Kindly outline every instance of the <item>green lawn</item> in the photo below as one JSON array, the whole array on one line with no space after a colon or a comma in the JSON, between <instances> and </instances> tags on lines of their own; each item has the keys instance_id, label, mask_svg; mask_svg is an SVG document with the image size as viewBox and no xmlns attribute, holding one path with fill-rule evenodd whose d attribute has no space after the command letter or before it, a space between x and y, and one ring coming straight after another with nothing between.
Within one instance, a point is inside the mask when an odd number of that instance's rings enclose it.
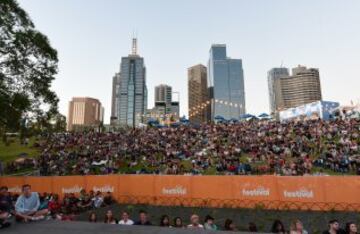
<instances>
[{"instance_id":1,"label":"green lawn","mask_svg":"<svg viewBox=\"0 0 360 234\"><path fill-rule=\"evenodd\" d=\"M39 149L32 147L35 141L34 137L30 139L28 146L25 146L20 144L20 140L17 138L13 138L14 140L15 141L8 146L5 145L4 142L0 141L0 160L4 162L12 161L18 158L20 154L24 153L28 154L28 157L35 157L39 155Z\"/></svg>"}]
</instances>

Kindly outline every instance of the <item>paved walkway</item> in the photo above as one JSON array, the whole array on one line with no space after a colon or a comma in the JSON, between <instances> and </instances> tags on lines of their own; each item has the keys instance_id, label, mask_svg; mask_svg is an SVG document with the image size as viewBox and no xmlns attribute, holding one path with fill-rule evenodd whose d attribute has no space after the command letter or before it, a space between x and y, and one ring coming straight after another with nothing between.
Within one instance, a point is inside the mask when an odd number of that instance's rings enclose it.
<instances>
[{"instance_id":1,"label":"paved walkway","mask_svg":"<svg viewBox=\"0 0 360 234\"><path fill-rule=\"evenodd\" d=\"M15 223L9 228L2 230L4 233L11 234L29 234L33 233L40 234L96 234L104 233L109 234L117 234L121 233L132 234L168 234L166 233L175 234L201 233L206 234L210 233L217 234L234 234L235 232L212 231L198 230L181 229L169 228L164 228L152 226L126 226L118 225L100 224L95 224L84 222L77 222L55 221L40 221L33 223Z\"/></svg>"}]
</instances>

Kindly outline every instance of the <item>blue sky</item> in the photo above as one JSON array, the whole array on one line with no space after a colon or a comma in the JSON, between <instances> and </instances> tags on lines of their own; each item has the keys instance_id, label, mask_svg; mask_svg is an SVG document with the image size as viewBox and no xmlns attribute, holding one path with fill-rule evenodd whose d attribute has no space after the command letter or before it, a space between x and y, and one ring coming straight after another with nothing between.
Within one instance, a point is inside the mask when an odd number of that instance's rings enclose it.
<instances>
[{"instance_id":1,"label":"blue sky","mask_svg":"<svg viewBox=\"0 0 360 234\"><path fill-rule=\"evenodd\" d=\"M242 58L245 78L246 106L248 112L256 114L269 111L266 71L282 64L286 67L292 68L299 64L320 69L323 99L348 104L351 100L360 102L360 0L292 0L176 0L101 0L57 0L19 0L20 4L29 14L38 29L47 35L53 47L57 49L59 54L59 72L53 86L60 99L60 112L67 115L68 103L73 96L87 96L98 98L105 107L105 123L109 122L111 102L111 87L113 74L119 71L120 57L130 54L132 33L137 30L139 52L145 59L147 70L147 82L149 93L148 104L152 108L154 100L154 86L163 83L171 85L175 91L180 91L181 113L187 115L187 68L198 63L207 64L211 43L226 43L229 58Z\"/></svg>"}]
</instances>

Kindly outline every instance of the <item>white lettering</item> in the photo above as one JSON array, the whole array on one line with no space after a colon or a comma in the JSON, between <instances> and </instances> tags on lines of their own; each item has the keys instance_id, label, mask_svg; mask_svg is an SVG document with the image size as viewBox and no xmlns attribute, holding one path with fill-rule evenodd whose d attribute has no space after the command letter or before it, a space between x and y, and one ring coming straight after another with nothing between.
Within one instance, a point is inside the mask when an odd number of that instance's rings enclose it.
<instances>
[{"instance_id":1,"label":"white lettering","mask_svg":"<svg viewBox=\"0 0 360 234\"><path fill-rule=\"evenodd\" d=\"M187 193L187 189L182 187L183 186L177 186L174 188L163 188L162 190L162 194L171 195L186 195Z\"/></svg>"},{"instance_id":2,"label":"white lettering","mask_svg":"<svg viewBox=\"0 0 360 234\"><path fill-rule=\"evenodd\" d=\"M79 193L83 188L77 185L73 186L75 187L67 188L62 188L62 193L66 194L67 193Z\"/></svg>"},{"instance_id":3,"label":"white lettering","mask_svg":"<svg viewBox=\"0 0 360 234\"><path fill-rule=\"evenodd\" d=\"M98 192L99 191L103 193L111 192L112 194L114 191L114 187L109 185L105 185L101 187L98 187L94 186L93 189L94 192Z\"/></svg>"},{"instance_id":4,"label":"white lettering","mask_svg":"<svg viewBox=\"0 0 360 234\"><path fill-rule=\"evenodd\" d=\"M12 187L8 188L8 192L13 193L21 193L22 191L22 189L18 186L14 187Z\"/></svg>"},{"instance_id":5,"label":"white lettering","mask_svg":"<svg viewBox=\"0 0 360 234\"><path fill-rule=\"evenodd\" d=\"M314 194L312 190L302 189L294 191L286 191L285 189L284 193L283 191L284 197L291 198L313 198L314 196Z\"/></svg>"},{"instance_id":6,"label":"white lettering","mask_svg":"<svg viewBox=\"0 0 360 234\"><path fill-rule=\"evenodd\" d=\"M255 189L246 190L248 189L243 189L242 191L242 195L245 196L270 196L270 190L269 188L265 189L264 187L259 187Z\"/></svg>"}]
</instances>

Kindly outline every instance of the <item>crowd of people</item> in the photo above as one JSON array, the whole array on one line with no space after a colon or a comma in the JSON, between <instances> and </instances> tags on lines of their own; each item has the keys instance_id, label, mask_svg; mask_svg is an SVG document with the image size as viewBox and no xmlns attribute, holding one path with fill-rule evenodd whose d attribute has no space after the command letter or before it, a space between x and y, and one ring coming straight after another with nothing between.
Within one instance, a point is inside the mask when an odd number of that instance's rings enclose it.
<instances>
[{"instance_id":1,"label":"crowd of people","mask_svg":"<svg viewBox=\"0 0 360 234\"><path fill-rule=\"evenodd\" d=\"M158 223L152 223L146 211L142 210L138 213L138 217L135 221L131 219L131 214L127 211L122 211L118 217L111 211L110 206L114 201L110 192L104 196L99 192L87 192L83 189L78 196L71 194L66 195L61 202L56 194L44 194L40 195L36 192L33 192L30 185L26 184L22 186L22 193L19 195L13 195L9 193L7 187L0 187L0 228L5 228L11 226L9 221L12 215L19 222L32 222L47 219L45 220L55 219L65 221L74 221L80 212L89 212L88 221L92 223L99 223L125 225L153 225L162 227L173 228L203 229L217 231L215 230L239 231L235 222L230 219L225 219L223 226L217 225L213 216L207 215L202 222L198 214L192 214L187 223L180 217L175 217L172 219L167 215L162 215ZM292 222L288 228L279 220L274 220L272 227L268 232L282 234L288 233L291 234L308 234L301 221L297 219ZM328 229L323 232L323 234L358 234L357 225L353 222L348 222L343 229L337 220L330 220ZM240 231L259 232L256 223L249 222L247 230ZM103 218L99 217L96 208L105 207L109 207L106 212Z\"/></svg>"},{"instance_id":2,"label":"crowd of people","mask_svg":"<svg viewBox=\"0 0 360 234\"><path fill-rule=\"evenodd\" d=\"M45 219L72 220L82 212L98 208L112 205L115 201L110 192L104 193L97 191L89 191L89 193L82 189L77 197L74 193L65 194L61 200L57 194L44 193L40 195L36 192L31 192L31 186L27 184L22 186L22 194L11 194L6 186L0 187L0 223L1 227L7 227L10 223L6 221L13 216L14 216L17 221L22 222L27 222L41 220Z\"/></svg>"},{"instance_id":3,"label":"crowd of people","mask_svg":"<svg viewBox=\"0 0 360 234\"><path fill-rule=\"evenodd\" d=\"M161 128L127 129L114 133L65 133L49 135L40 145L42 153L33 163L35 168L40 170L41 175L78 175L123 173L152 174L237 174L241 175L258 174L298 175L323 174L330 171L349 174L360 174L360 118L330 121L316 120L282 123L271 121L261 121L257 120L228 124L207 124L196 126L180 126L176 128Z\"/></svg>"}]
</instances>

